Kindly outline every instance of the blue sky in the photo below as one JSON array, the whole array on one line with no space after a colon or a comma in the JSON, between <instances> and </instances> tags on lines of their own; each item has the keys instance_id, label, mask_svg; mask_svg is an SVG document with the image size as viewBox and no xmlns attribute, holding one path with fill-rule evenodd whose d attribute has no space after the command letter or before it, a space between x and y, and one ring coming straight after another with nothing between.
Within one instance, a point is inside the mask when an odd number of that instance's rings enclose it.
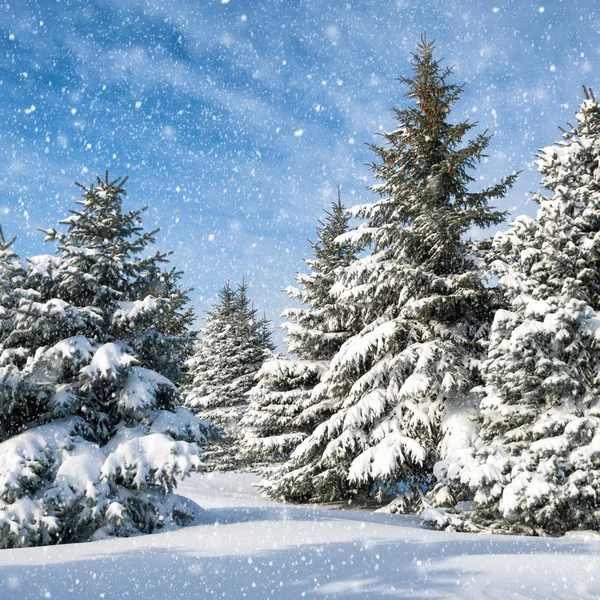
<instances>
[{"instance_id":1,"label":"blue sky","mask_svg":"<svg viewBox=\"0 0 600 600\"><path fill-rule=\"evenodd\" d=\"M348 205L370 201L368 163L373 159L365 142L372 142L376 133L394 127L390 108L404 104L403 89L394 78L408 73L410 54L424 29L436 41L440 56L455 67L455 81L467 83L464 96L453 117L469 117L494 134L487 159L476 174L483 186L517 169L524 172L502 207L514 213L536 213L527 193L538 189L539 177L533 164L535 150L557 140L559 126L572 119L584 84L600 89L600 11L595 0L536 2L519 1L362 1L116 0L89 1L21 0L0 4L0 157L0 220L8 235L19 235L17 249L23 256L52 251L36 228L52 226L65 215L79 194L72 182L89 183L108 168L113 175L130 175L128 190L131 208L148 204L147 227L161 226L160 247L174 251L173 262L184 271L198 312L207 308L226 279L248 282L257 306L276 322L288 300L280 290L290 284L310 252L307 238L313 239L315 225L341 185L343 201Z\"/></svg>"}]
</instances>

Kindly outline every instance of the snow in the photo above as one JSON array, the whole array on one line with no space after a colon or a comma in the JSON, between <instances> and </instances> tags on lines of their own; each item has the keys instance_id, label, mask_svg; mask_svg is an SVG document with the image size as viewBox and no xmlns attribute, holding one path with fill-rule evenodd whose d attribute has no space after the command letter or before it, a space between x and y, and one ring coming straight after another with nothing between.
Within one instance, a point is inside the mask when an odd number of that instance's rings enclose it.
<instances>
[{"instance_id":1,"label":"snow","mask_svg":"<svg viewBox=\"0 0 600 600\"><path fill-rule=\"evenodd\" d=\"M23 483L29 480L36 480L39 476L39 463L48 464L61 452L62 446L66 444L77 421L76 418L57 421L31 429L2 442L0 454L0 494L4 495L10 490L14 490L16 497L22 496L22 487L28 487Z\"/></svg>"},{"instance_id":2,"label":"snow","mask_svg":"<svg viewBox=\"0 0 600 600\"><path fill-rule=\"evenodd\" d=\"M590 599L600 597L600 540L597 534L582 531L561 539L450 533L422 529L416 517L351 510L326 510L322 507L294 506L274 503L260 497L252 486L257 477L241 473L215 473L206 475L196 474L180 486L180 493L204 507L197 525L164 533L70 545L0 551L0 597L4 600L23 600L43 598L112 599L238 599L370 599L381 598L502 600L519 599Z\"/></svg>"},{"instance_id":3,"label":"snow","mask_svg":"<svg viewBox=\"0 0 600 600\"><path fill-rule=\"evenodd\" d=\"M214 425L195 416L184 407L178 406L173 411L159 410L155 411L151 428L152 432L168 435L175 439L185 439L188 441L207 442L207 433L214 434Z\"/></svg>"},{"instance_id":4,"label":"snow","mask_svg":"<svg viewBox=\"0 0 600 600\"><path fill-rule=\"evenodd\" d=\"M61 265L61 259L53 255L45 254L28 258L29 272L31 276L38 275L44 278L52 278L53 272Z\"/></svg>"},{"instance_id":5,"label":"snow","mask_svg":"<svg viewBox=\"0 0 600 600\"><path fill-rule=\"evenodd\" d=\"M425 375L421 373L413 373L406 379L399 392L399 398L410 397L426 392L430 384L430 379Z\"/></svg>"},{"instance_id":6,"label":"snow","mask_svg":"<svg viewBox=\"0 0 600 600\"><path fill-rule=\"evenodd\" d=\"M117 303L119 307L115 312L113 316L113 323L120 325L125 325L131 323L145 313L153 313L159 310L159 304L156 298L152 296L146 296L143 300L129 301L121 301Z\"/></svg>"},{"instance_id":7,"label":"snow","mask_svg":"<svg viewBox=\"0 0 600 600\"><path fill-rule=\"evenodd\" d=\"M105 484L100 484L99 481L103 464L106 458L100 448L89 442L82 441L75 445L70 455L65 458L57 471L54 486L54 493L62 497L75 498L78 494L82 494L99 503L99 488L106 496Z\"/></svg>"},{"instance_id":8,"label":"snow","mask_svg":"<svg viewBox=\"0 0 600 600\"><path fill-rule=\"evenodd\" d=\"M151 370L141 367L133 366L128 375L119 397L119 406L123 411L132 410L143 408L152 408L156 403L156 395L160 387L171 389L173 394L177 393L177 389L173 383L165 377Z\"/></svg>"},{"instance_id":9,"label":"snow","mask_svg":"<svg viewBox=\"0 0 600 600\"><path fill-rule=\"evenodd\" d=\"M103 345L96 351L89 365L83 368L81 371L82 376L92 379L97 376L108 378L116 379L121 369L129 367L139 361L131 354L129 354L128 349L122 344L111 342Z\"/></svg>"},{"instance_id":10,"label":"snow","mask_svg":"<svg viewBox=\"0 0 600 600\"><path fill-rule=\"evenodd\" d=\"M131 481L133 485L139 489L148 484L158 484L171 491L176 478L183 478L193 469L200 468L199 450L196 445L181 441L174 441L161 433L153 433L148 435L135 437L121 444L107 458L102 467L102 475L106 480L119 479Z\"/></svg>"}]
</instances>

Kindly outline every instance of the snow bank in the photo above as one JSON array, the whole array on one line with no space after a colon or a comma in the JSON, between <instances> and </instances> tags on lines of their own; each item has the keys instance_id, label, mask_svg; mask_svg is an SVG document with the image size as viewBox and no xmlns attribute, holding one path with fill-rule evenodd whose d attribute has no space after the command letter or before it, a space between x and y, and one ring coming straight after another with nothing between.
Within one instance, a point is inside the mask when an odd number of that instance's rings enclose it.
<instances>
[{"instance_id":1,"label":"snow bank","mask_svg":"<svg viewBox=\"0 0 600 600\"><path fill-rule=\"evenodd\" d=\"M207 509L200 525L154 535L48 548L30 548L17 551L0 551L0 597L4 600L30 600L42 598L63 598L119 600L226 598L256 600L294 600L304 598L329 600L395 598L460 600L594 600L600 596L600 541L584 534L568 539L478 535L422 530L414 517L347 510L329 510L272 503L259 496L252 486L256 478L245 473L196 475L181 486L181 492Z\"/></svg>"}]
</instances>

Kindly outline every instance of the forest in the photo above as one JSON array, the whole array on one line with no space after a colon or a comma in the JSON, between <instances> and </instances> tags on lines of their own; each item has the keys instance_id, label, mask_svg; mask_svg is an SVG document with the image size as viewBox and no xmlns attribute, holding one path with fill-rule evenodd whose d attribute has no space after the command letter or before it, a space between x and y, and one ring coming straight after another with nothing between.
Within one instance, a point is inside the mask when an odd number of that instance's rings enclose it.
<instances>
[{"instance_id":1,"label":"forest","mask_svg":"<svg viewBox=\"0 0 600 600\"><path fill-rule=\"evenodd\" d=\"M571 24L581 7L531 5L527 10L546 24L537 42L538 24L521 25L516 11L461 1L428 14L411 2L346 4L337 11L318 3L168 2L88 2L80 13L68 2L55 8L0 6L7 69L1 68L0 144L7 152L0 188L0 598L170 598L337 599L346 598L590 599L600 597L600 389L600 103L594 95L594 50L573 40L600 26L594 12L568 40L557 30L561 14ZM570 113L569 122L554 122L552 103ZM576 106L564 89L579 77ZM541 148L525 157L522 150L541 140Z\"/></svg>"},{"instance_id":2,"label":"forest","mask_svg":"<svg viewBox=\"0 0 600 600\"><path fill-rule=\"evenodd\" d=\"M12 241L2 237L1 265L2 300L0 448L0 545L10 547L81 541L152 532L168 523L192 523L195 513L173 493L177 482L194 470L256 469L265 476L259 487L271 498L301 503L342 501L384 507L389 513L419 513L426 526L455 530L559 535L572 529L599 530L600 420L599 324L600 294L600 106L587 88L575 122L557 143L540 151L537 164L547 196L537 194L538 218L519 217L491 239L471 241L469 231L503 223L506 216L493 203L508 193L519 173L508 174L486 189L476 190L474 173L492 138L469 121L452 122L452 108L463 92L424 35L413 58L411 75L402 78L408 104L395 112L397 127L372 146L373 203L346 209L339 194L317 227L312 257L287 294L301 306L285 311L287 355L276 353L269 324L248 297L247 286L225 284L198 337L188 295L166 254L151 250L158 232L143 229L143 211L126 210L125 179L97 178L56 228L42 231L57 252L21 260L11 249Z\"/></svg>"}]
</instances>

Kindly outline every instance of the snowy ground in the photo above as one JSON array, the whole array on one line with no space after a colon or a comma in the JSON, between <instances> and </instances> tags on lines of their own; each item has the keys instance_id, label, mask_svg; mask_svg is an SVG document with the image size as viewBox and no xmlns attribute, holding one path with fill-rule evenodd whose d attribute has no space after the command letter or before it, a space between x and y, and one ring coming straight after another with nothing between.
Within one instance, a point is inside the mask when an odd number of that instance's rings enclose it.
<instances>
[{"instance_id":1,"label":"snowy ground","mask_svg":"<svg viewBox=\"0 0 600 600\"><path fill-rule=\"evenodd\" d=\"M194 475L179 491L206 508L205 524L170 532L134 538L55 547L0 551L0 596L1 600L43 598L164 600L217 598L238 599L355 598L468 599L590 599L600 597L600 541L580 539L545 539L441 533L420 529L417 518L350 511L334 511L318 508L277 505L258 496L251 485L255 478L247 474Z\"/></svg>"}]
</instances>

